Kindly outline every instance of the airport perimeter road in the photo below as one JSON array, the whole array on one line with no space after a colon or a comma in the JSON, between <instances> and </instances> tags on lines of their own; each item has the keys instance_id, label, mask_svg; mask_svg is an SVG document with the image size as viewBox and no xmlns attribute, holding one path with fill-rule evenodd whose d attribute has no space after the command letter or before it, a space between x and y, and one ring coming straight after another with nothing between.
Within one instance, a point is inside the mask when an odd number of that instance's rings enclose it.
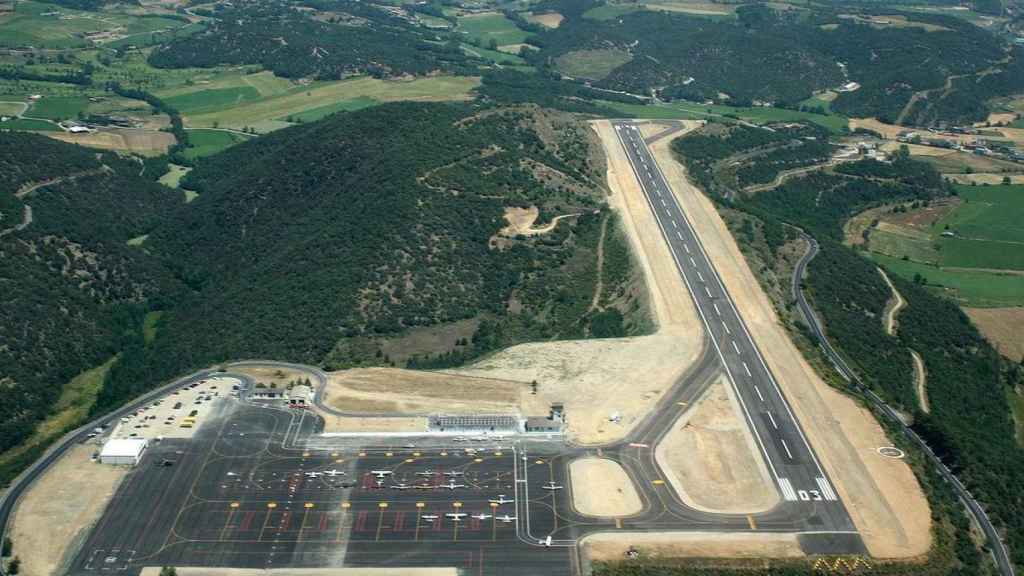
<instances>
[{"instance_id":1,"label":"airport perimeter road","mask_svg":"<svg viewBox=\"0 0 1024 576\"><path fill-rule=\"evenodd\" d=\"M791 409L736 308L648 148L638 128L630 122L615 121L613 125L674 258L678 269L692 296L716 353L724 366L761 453L784 501L814 501L825 510L821 514L833 520L836 525L849 524L848 516L830 481L805 437Z\"/></svg>"}]
</instances>

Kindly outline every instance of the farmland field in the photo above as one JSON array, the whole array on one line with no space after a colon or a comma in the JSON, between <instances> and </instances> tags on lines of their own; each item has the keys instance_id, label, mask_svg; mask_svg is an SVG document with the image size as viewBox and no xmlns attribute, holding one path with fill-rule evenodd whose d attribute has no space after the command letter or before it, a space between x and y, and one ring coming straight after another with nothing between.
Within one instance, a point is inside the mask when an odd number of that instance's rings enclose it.
<instances>
[{"instance_id":1,"label":"farmland field","mask_svg":"<svg viewBox=\"0 0 1024 576\"><path fill-rule=\"evenodd\" d=\"M190 146L183 154L190 159L211 155L221 151L233 145L247 140L249 137L224 130L208 130L201 129L197 130L189 130L188 133Z\"/></svg>"},{"instance_id":2,"label":"farmland field","mask_svg":"<svg viewBox=\"0 0 1024 576\"><path fill-rule=\"evenodd\" d=\"M59 127L54 124L40 120L16 118L0 123L0 129L11 130L40 131L62 131Z\"/></svg>"},{"instance_id":3,"label":"farmland field","mask_svg":"<svg viewBox=\"0 0 1024 576\"><path fill-rule=\"evenodd\" d=\"M17 46L30 45L40 48L71 48L91 45L83 34L105 32L118 35L142 34L157 30L183 27L186 23L173 19L104 12L100 13L75 10L55 5L29 1L20 1L15 4L15 14L0 21L0 46Z\"/></svg>"},{"instance_id":4,"label":"farmland field","mask_svg":"<svg viewBox=\"0 0 1024 576\"><path fill-rule=\"evenodd\" d=\"M519 28L510 20L501 14L481 14L479 15L465 16L458 19L458 31L463 32L472 38L476 38L486 47L493 39L499 46L523 43L531 34Z\"/></svg>"},{"instance_id":5,"label":"farmland field","mask_svg":"<svg viewBox=\"0 0 1024 576\"><path fill-rule=\"evenodd\" d=\"M632 56L624 51L612 49L599 49L597 50L580 50L567 53L556 59L557 69L568 76L593 80L602 80L616 68L632 60Z\"/></svg>"},{"instance_id":6,"label":"farmland field","mask_svg":"<svg viewBox=\"0 0 1024 576\"><path fill-rule=\"evenodd\" d=\"M379 102L371 97L364 96L359 97L312 109L286 117L278 118L280 120L290 122L308 122L317 120L334 113L342 111L353 111L372 106Z\"/></svg>"},{"instance_id":7,"label":"farmland field","mask_svg":"<svg viewBox=\"0 0 1024 576\"><path fill-rule=\"evenodd\" d=\"M952 270L871 253L871 258L891 271L905 278L913 279L917 273L926 280L928 286L966 306L983 307L1000 307L1024 305L1024 274L1009 272L1004 273L973 270Z\"/></svg>"},{"instance_id":8,"label":"farmland field","mask_svg":"<svg viewBox=\"0 0 1024 576\"><path fill-rule=\"evenodd\" d=\"M596 20L612 20L618 18L623 15L643 9L638 6L627 6L619 5L605 4L590 9L583 13L584 18Z\"/></svg>"},{"instance_id":9,"label":"farmland field","mask_svg":"<svg viewBox=\"0 0 1024 576\"><path fill-rule=\"evenodd\" d=\"M52 119L52 120L75 119L80 112L84 112L90 101L85 97L45 97L33 103L25 115L31 117Z\"/></svg>"},{"instance_id":10,"label":"farmland field","mask_svg":"<svg viewBox=\"0 0 1024 576\"><path fill-rule=\"evenodd\" d=\"M516 66L521 66L526 65L526 61L518 55L490 49L478 47L462 43L461 47L463 51L471 55L487 59L500 64Z\"/></svg>"},{"instance_id":11,"label":"farmland field","mask_svg":"<svg viewBox=\"0 0 1024 576\"><path fill-rule=\"evenodd\" d=\"M198 114L231 108L245 102L258 100L261 96L257 89L250 86L240 87L209 89L173 96L165 99L166 103L174 107L183 115Z\"/></svg>"},{"instance_id":12,"label":"farmland field","mask_svg":"<svg viewBox=\"0 0 1024 576\"><path fill-rule=\"evenodd\" d=\"M186 116L185 122L188 127L224 127L241 129L246 126L253 126L262 132L288 126L281 119L360 98L368 98L377 101L413 100L432 101L469 99L471 90L478 85L480 79L473 77L436 76L408 81L389 81L366 77L317 84L271 97L249 102L221 111Z\"/></svg>"}]
</instances>

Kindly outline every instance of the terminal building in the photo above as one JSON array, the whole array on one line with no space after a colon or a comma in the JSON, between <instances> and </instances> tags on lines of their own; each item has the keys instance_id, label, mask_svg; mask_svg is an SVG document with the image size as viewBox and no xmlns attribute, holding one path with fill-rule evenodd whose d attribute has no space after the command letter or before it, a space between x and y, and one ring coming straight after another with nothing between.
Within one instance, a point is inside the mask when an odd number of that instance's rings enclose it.
<instances>
[{"instance_id":1,"label":"terminal building","mask_svg":"<svg viewBox=\"0 0 1024 576\"><path fill-rule=\"evenodd\" d=\"M529 433L562 434L565 423L564 407L560 402L552 405L548 416L530 417L525 418L514 415L435 415L428 418L428 429L433 432L453 432L465 434L494 434L503 435Z\"/></svg>"},{"instance_id":2,"label":"terminal building","mask_svg":"<svg viewBox=\"0 0 1024 576\"><path fill-rule=\"evenodd\" d=\"M142 457L148 445L148 440L140 438L119 438L109 440L103 447L98 458L102 464L125 465L133 466L138 464Z\"/></svg>"}]
</instances>

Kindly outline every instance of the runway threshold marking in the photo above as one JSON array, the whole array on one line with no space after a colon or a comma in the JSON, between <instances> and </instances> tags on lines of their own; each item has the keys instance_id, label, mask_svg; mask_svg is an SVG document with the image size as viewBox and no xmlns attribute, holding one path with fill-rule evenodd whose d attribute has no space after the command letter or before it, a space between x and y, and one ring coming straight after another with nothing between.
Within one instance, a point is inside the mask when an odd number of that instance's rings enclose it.
<instances>
[{"instance_id":1,"label":"runway threshold marking","mask_svg":"<svg viewBox=\"0 0 1024 576\"><path fill-rule=\"evenodd\" d=\"M747 515L746 517L749 525L751 529L755 530L757 529L757 525L755 520L754 519L751 515Z\"/></svg>"}]
</instances>

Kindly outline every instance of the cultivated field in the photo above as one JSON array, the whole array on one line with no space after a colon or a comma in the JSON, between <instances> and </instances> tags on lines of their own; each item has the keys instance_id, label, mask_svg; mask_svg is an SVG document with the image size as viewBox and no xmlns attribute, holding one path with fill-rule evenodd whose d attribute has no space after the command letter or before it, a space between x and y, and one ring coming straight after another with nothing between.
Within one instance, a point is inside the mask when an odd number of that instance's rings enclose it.
<instances>
[{"instance_id":1,"label":"cultivated field","mask_svg":"<svg viewBox=\"0 0 1024 576\"><path fill-rule=\"evenodd\" d=\"M458 19L458 26L456 30L480 41L483 46L488 46L493 39L499 46L523 43L531 34L517 27L513 21L498 13L483 13L464 16Z\"/></svg>"},{"instance_id":2,"label":"cultivated field","mask_svg":"<svg viewBox=\"0 0 1024 576\"><path fill-rule=\"evenodd\" d=\"M564 19L563 15L557 12L547 12L549 13L535 14L530 14L525 17L528 21L537 23L549 28L558 28Z\"/></svg>"},{"instance_id":3,"label":"cultivated field","mask_svg":"<svg viewBox=\"0 0 1024 576\"><path fill-rule=\"evenodd\" d=\"M125 13L80 11L52 4L23 0L15 3L15 14L0 19L0 46L15 47L29 45L39 48L72 48L92 45L91 41L82 35L96 35L96 42L105 42L131 35L143 34L154 31L184 27L186 23L169 18L151 17L140 17Z\"/></svg>"},{"instance_id":4,"label":"cultivated field","mask_svg":"<svg viewBox=\"0 0 1024 576\"><path fill-rule=\"evenodd\" d=\"M570 52L557 58L556 65L563 74L574 77L595 80L603 79L616 68L632 60L632 56L626 52L614 49L598 49L594 50L582 50Z\"/></svg>"},{"instance_id":5,"label":"cultivated field","mask_svg":"<svg viewBox=\"0 0 1024 576\"><path fill-rule=\"evenodd\" d=\"M188 133L190 147L183 154L188 158L193 159L214 154L238 143L245 141L252 137L244 134L223 129L190 129Z\"/></svg>"},{"instance_id":6,"label":"cultivated field","mask_svg":"<svg viewBox=\"0 0 1024 576\"><path fill-rule=\"evenodd\" d=\"M172 134L165 132L150 130L116 129L105 129L97 132L76 134L61 132L50 132L45 135L58 140L106 150L118 150L132 152L146 156L154 156L166 153L168 148L175 144L176 140Z\"/></svg>"},{"instance_id":7,"label":"cultivated field","mask_svg":"<svg viewBox=\"0 0 1024 576\"><path fill-rule=\"evenodd\" d=\"M965 308L965 312L969 315L972 321L982 333L1004 356L1017 361L1024 360L1024 307L1013 307L1009 308Z\"/></svg>"}]
</instances>

